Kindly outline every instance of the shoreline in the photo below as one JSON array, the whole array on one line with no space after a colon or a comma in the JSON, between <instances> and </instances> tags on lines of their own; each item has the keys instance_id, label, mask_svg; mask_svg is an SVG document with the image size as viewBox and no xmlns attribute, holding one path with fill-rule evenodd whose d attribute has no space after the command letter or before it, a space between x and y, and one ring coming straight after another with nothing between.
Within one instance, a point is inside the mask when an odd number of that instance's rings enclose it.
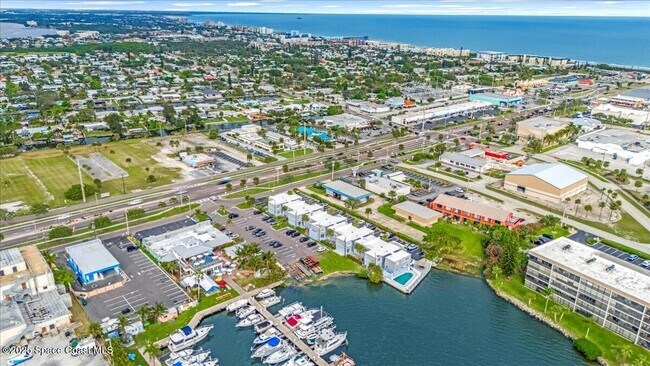
<instances>
[{"instance_id":1,"label":"shoreline","mask_svg":"<svg viewBox=\"0 0 650 366\"><path fill-rule=\"evenodd\" d=\"M545 314L540 313L518 299L502 291L495 286L493 284L491 280L485 279L485 283L489 286L496 295L530 316L542 323L557 331L573 342L576 338L575 336L558 324ZM597 363L602 366L610 366L602 357L598 357Z\"/></svg>"}]
</instances>

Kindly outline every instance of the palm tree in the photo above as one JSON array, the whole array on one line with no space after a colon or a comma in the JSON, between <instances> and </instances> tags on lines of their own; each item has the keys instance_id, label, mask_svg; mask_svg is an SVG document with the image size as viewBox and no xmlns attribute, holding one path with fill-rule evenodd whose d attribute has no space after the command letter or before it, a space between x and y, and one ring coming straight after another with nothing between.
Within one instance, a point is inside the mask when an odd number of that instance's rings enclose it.
<instances>
[{"instance_id":1,"label":"palm tree","mask_svg":"<svg viewBox=\"0 0 650 366\"><path fill-rule=\"evenodd\" d=\"M100 339L103 335L103 331L99 322L91 322L89 325L88 331L91 336L96 339Z\"/></svg>"},{"instance_id":2,"label":"palm tree","mask_svg":"<svg viewBox=\"0 0 650 366\"><path fill-rule=\"evenodd\" d=\"M197 284L200 283L201 280L203 276L203 271L200 269L195 269L194 272L194 276L197 283ZM200 284L197 288L197 302L200 298Z\"/></svg>"},{"instance_id":3,"label":"palm tree","mask_svg":"<svg viewBox=\"0 0 650 366\"><path fill-rule=\"evenodd\" d=\"M327 228L329 229L326 229L326 237L329 238L333 237L335 235L335 231L331 228Z\"/></svg>"},{"instance_id":4,"label":"palm tree","mask_svg":"<svg viewBox=\"0 0 650 366\"><path fill-rule=\"evenodd\" d=\"M599 216L599 220L600 222L601 218L604 207L606 207L606 203L602 201L598 203L598 205L600 209Z\"/></svg>"},{"instance_id":5,"label":"palm tree","mask_svg":"<svg viewBox=\"0 0 650 366\"><path fill-rule=\"evenodd\" d=\"M591 327L596 325L596 321L593 316L591 316L587 318L587 330L585 336L586 340L588 338L590 330Z\"/></svg>"},{"instance_id":6,"label":"palm tree","mask_svg":"<svg viewBox=\"0 0 650 366\"><path fill-rule=\"evenodd\" d=\"M121 314L120 314L117 319L117 323L118 327L122 340L124 340L126 336L126 334L125 327L129 324L129 320L125 315Z\"/></svg>"},{"instance_id":7,"label":"palm tree","mask_svg":"<svg viewBox=\"0 0 650 366\"><path fill-rule=\"evenodd\" d=\"M575 205L575 210L574 215L577 215L577 212L579 208L579 206L581 203L581 199L576 199L574 202L576 206Z\"/></svg>"},{"instance_id":8,"label":"palm tree","mask_svg":"<svg viewBox=\"0 0 650 366\"><path fill-rule=\"evenodd\" d=\"M152 311L152 309L148 304L144 304L141 308L136 311L136 313L140 318L143 323L146 323Z\"/></svg>"},{"instance_id":9,"label":"palm tree","mask_svg":"<svg viewBox=\"0 0 650 366\"><path fill-rule=\"evenodd\" d=\"M155 346L154 342L148 341L144 348L144 352L149 358L150 364L155 364L155 361L154 363L155 358L159 356L161 352L159 348Z\"/></svg>"},{"instance_id":10,"label":"palm tree","mask_svg":"<svg viewBox=\"0 0 650 366\"><path fill-rule=\"evenodd\" d=\"M584 207L585 213L586 211L585 217L587 217L589 213L593 210L593 206L589 204L585 205Z\"/></svg>"},{"instance_id":11,"label":"palm tree","mask_svg":"<svg viewBox=\"0 0 650 366\"><path fill-rule=\"evenodd\" d=\"M162 302L156 302L151 310L151 317L156 323L160 317L165 314L167 310L165 306L164 306Z\"/></svg>"},{"instance_id":12,"label":"palm tree","mask_svg":"<svg viewBox=\"0 0 650 366\"><path fill-rule=\"evenodd\" d=\"M371 213L372 213L372 209L369 207L368 206L365 210L365 213L367 217L368 220Z\"/></svg>"},{"instance_id":13,"label":"palm tree","mask_svg":"<svg viewBox=\"0 0 650 366\"><path fill-rule=\"evenodd\" d=\"M47 249L43 251L42 254L47 264L51 267L53 267L53 266L57 257L58 256L50 251L52 250Z\"/></svg>"},{"instance_id":14,"label":"palm tree","mask_svg":"<svg viewBox=\"0 0 650 366\"><path fill-rule=\"evenodd\" d=\"M544 311L546 313L548 305L548 302L555 292L556 291L552 288L548 287L544 289L543 288L542 293L546 299Z\"/></svg>"},{"instance_id":15,"label":"palm tree","mask_svg":"<svg viewBox=\"0 0 650 366\"><path fill-rule=\"evenodd\" d=\"M616 345L612 345L611 350L617 360L618 361L622 363L631 356L633 352L631 347L627 345L626 346Z\"/></svg>"},{"instance_id":16,"label":"palm tree","mask_svg":"<svg viewBox=\"0 0 650 366\"><path fill-rule=\"evenodd\" d=\"M535 299L535 295L532 293L526 293L525 296L524 296L527 302L529 307L531 306L531 301Z\"/></svg>"},{"instance_id":17,"label":"palm tree","mask_svg":"<svg viewBox=\"0 0 650 366\"><path fill-rule=\"evenodd\" d=\"M308 214L304 214L301 216L302 226L306 227L306 223L308 223L310 219L309 215Z\"/></svg>"},{"instance_id":18,"label":"palm tree","mask_svg":"<svg viewBox=\"0 0 650 366\"><path fill-rule=\"evenodd\" d=\"M557 322L557 314L561 312L561 306L559 305L554 305L551 307L551 311L554 317L554 321Z\"/></svg>"},{"instance_id":19,"label":"palm tree","mask_svg":"<svg viewBox=\"0 0 650 366\"><path fill-rule=\"evenodd\" d=\"M503 273L503 272L502 268L497 265L496 265L492 267L492 273L494 277L494 278L498 280L498 279Z\"/></svg>"}]
</instances>

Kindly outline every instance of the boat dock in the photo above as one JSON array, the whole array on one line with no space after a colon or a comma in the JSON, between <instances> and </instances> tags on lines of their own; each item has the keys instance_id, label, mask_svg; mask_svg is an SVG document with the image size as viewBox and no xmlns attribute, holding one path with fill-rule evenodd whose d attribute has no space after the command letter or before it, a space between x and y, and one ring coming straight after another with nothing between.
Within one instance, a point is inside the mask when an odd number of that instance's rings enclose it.
<instances>
[{"instance_id":1,"label":"boat dock","mask_svg":"<svg viewBox=\"0 0 650 366\"><path fill-rule=\"evenodd\" d=\"M278 330L282 332L284 336L294 344L314 362L319 366L326 366L330 365L312 349L300 339L288 328L274 316L253 297L263 289L257 289L253 291L249 292L244 291L239 285L235 283L232 279L228 278L226 281L230 287L234 289L240 294L240 298L248 299L250 305L254 306L258 312L274 325Z\"/></svg>"}]
</instances>

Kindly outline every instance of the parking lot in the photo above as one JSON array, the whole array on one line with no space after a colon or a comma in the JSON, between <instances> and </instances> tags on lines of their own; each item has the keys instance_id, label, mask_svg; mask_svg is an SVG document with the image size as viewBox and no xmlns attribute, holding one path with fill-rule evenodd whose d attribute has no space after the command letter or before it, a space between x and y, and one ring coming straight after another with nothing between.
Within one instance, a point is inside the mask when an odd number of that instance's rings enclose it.
<instances>
[{"instance_id":1,"label":"parking lot","mask_svg":"<svg viewBox=\"0 0 650 366\"><path fill-rule=\"evenodd\" d=\"M254 242L259 243L262 250L270 250L275 254L278 261L283 265L294 262L303 257L315 255L317 246L310 247L306 246L309 241L300 242L300 238L305 236L292 237L285 235L286 229L277 231L272 228L270 224L262 220L264 216L263 214L253 215L254 210L241 210L233 206L229 211L240 216L231 219L232 224L228 229L241 236L247 243ZM250 226L261 229L267 234L259 237L254 236L253 231L255 229L245 230ZM268 245L275 240L279 241L283 246L275 248ZM225 217L219 217L215 219L223 224L228 219Z\"/></svg>"},{"instance_id":2,"label":"parking lot","mask_svg":"<svg viewBox=\"0 0 650 366\"><path fill-rule=\"evenodd\" d=\"M127 252L124 245L130 241L127 237L119 236L104 241L104 245L120 264L122 271L128 276L129 280L123 287L111 290L104 294L94 296L88 299L85 308L90 318L96 322L106 317L115 318L121 313L132 319L138 316L134 312L146 304L153 306L159 301L168 309L190 301L189 296L160 268L140 250Z\"/></svg>"},{"instance_id":3,"label":"parking lot","mask_svg":"<svg viewBox=\"0 0 650 366\"><path fill-rule=\"evenodd\" d=\"M648 268L641 265L645 260L641 258L637 258L631 261L628 261L629 256L630 258L630 253L617 249L605 244L599 243L594 243L591 247L609 255L617 258L621 260L625 260L632 264L637 265L641 268ZM595 236L586 232L579 230L568 238L587 245L587 239L591 238L595 238Z\"/></svg>"}]
</instances>

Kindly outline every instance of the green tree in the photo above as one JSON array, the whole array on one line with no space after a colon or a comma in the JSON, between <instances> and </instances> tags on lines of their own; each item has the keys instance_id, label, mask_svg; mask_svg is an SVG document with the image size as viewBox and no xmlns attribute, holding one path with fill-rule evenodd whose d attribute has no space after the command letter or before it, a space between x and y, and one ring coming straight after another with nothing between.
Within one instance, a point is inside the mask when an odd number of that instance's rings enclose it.
<instances>
[{"instance_id":1,"label":"green tree","mask_svg":"<svg viewBox=\"0 0 650 366\"><path fill-rule=\"evenodd\" d=\"M68 270L62 268L58 268L53 271L53 276L56 283L61 284L67 287L76 281L75 280L73 273Z\"/></svg>"},{"instance_id":2,"label":"green tree","mask_svg":"<svg viewBox=\"0 0 650 366\"><path fill-rule=\"evenodd\" d=\"M369 207L368 206L365 210L365 213L367 217L368 220L371 213L372 215L372 209Z\"/></svg>"},{"instance_id":3,"label":"green tree","mask_svg":"<svg viewBox=\"0 0 650 366\"><path fill-rule=\"evenodd\" d=\"M140 318L143 323L147 323L152 310L151 306L147 305L149 304L145 304L137 310L136 313ZM170 262L162 262L165 263L172 263Z\"/></svg>"},{"instance_id":4,"label":"green tree","mask_svg":"<svg viewBox=\"0 0 650 366\"><path fill-rule=\"evenodd\" d=\"M548 287L544 289L541 292L546 300L545 303L544 312L546 313L549 301L553 296L555 292L554 288Z\"/></svg>"},{"instance_id":5,"label":"green tree","mask_svg":"<svg viewBox=\"0 0 650 366\"><path fill-rule=\"evenodd\" d=\"M373 283L379 283L382 281L383 277L383 272L382 268L378 265L374 263L370 263L368 266L368 277L370 282Z\"/></svg>"},{"instance_id":6,"label":"green tree","mask_svg":"<svg viewBox=\"0 0 650 366\"><path fill-rule=\"evenodd\" d=\"M103 331L99 322L91 322L89 325L88 330L89 334L95 339L101 339L103 336Z\"/></svg>"},{"instance_id":7,"label":"green tree","mask_svg":"<svg viewBox=\"0 0 650 366\"><path fill-rule=\"evenodd\" d=\"M153 343L154 342L148 341L144 348L144 352L148 357L151 365L155 364L155 361L157 357L161 354L161 350Z\"/></svg>"},{"instance_id":8,"label":"green tree","mask_svg":"<svg viewBox=\"0 0 650 366\"><path fill-rule=\"evenodd\" d=\"M72 229L66 226L55 226L49 231L48 235L49 239L54 239L66 237L70 236L73 234Z\"/></svg>"},{"instance_id":9,"label":"green tree","mask_svg":"<svg viewBox=\"0 0 650 366\"><path fill-rule=\"evenodd\" d=\"M64 192L64 196L66 199L75 200L75 201L80 200L83 198L82 192L80 184L73 184L69 189ZM90 185L84 184L84 191L87 198L93 195L96 191L95 187Z\"/></svg>"},{"instance_id":10,"label":"green tree","mask_svg":"<svg viewBox=\"0 0 650 366\"><path fill-rule=\"evenodd\" d=\"M38 216L47 214L49 210L49 205L41 203L36 203L30 207L30 213L35 215Z\"/></svg>"},{"instance_id":11,"label":"green tree","mask_svg":"<svg viewBox=\"0 0 650 366\"><path fill-rule=\"evenodd\" d=\"M100 229L105 228L111 225L112 223L111 219L106 216L102 215L93 219L93 224L96 229Z\"/></svg>"}]
</instances>

